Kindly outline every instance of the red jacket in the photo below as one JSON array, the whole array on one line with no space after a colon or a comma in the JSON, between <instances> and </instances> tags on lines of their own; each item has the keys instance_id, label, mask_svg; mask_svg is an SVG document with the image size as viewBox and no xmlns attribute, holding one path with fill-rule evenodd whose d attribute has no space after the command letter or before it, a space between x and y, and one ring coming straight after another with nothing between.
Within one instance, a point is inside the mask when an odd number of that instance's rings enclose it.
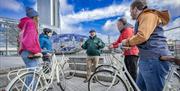
<instances>
[{"instance_id":1,"label":"red jacket","mask_svg":"<svg viewBox=\"0 0 180 91\"><path fill-rule=\"evenodd\" d=\"M113 48L118 48L120 43L123 41L121 40L127 39L134 35L134 31L133 28L129 27L127 27L123 29L120 36L119 37L117 41L113 43ZM139 51L137 47L138 46L135 46L131 47L131 49L127 50L124 51L124 55L138 55Z\"/></svg>"}]
</instances>

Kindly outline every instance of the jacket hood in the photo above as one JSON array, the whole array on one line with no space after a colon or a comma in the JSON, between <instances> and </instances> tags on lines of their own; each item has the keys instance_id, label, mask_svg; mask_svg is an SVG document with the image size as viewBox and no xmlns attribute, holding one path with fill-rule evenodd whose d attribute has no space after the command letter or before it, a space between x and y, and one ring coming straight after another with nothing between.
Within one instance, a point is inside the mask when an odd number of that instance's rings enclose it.
<instances>
[{"instance_id":1,"label":"jacket hood","mask_svg":"<svg viewBox=\"0 0 180 91\"><path fill-rule=\"evenodd\" d=\"M50 38L48 36L43 33L42 32L39 36L39 38Z\"/></svg>"},{"instance_id":2,"label":"jacket hood","mask_svg":"<svg viewBox=\"0 0 180 91\"><path fill-rule=\"evenodd\" d=\"M25 18L20 19L20 23L18 24L18 28L20 28L22 30L27 21L32 21L32 19L28 17L23 17Z\"/></svg>"},{"instance_id":3,"label":"jacket hood","mask_svg":"<svg viewBox=\"0 0 180 91\"><path fill-rule=\"evenodd\" d=\"M133 28L133 25L132 25L128 23L126 24L119 30L120 32L121 33L122 33L124 29L129 27Z\"/></svg>"},{"instance_id":4,"label":"jacket hood","mask_svg":"<svg viewBox=\"0 0 180 91\"><path fill-rule=\"evenodd\" d=\"M168 11L169 10L159 11L152 9L147 9L142 12L144 13L150 13L148 12L153 13L157 15L158 15L162 22L161 23L163 26L168 24L168 23L170 20L170 16Z\"/></svg>"}]
</instances>

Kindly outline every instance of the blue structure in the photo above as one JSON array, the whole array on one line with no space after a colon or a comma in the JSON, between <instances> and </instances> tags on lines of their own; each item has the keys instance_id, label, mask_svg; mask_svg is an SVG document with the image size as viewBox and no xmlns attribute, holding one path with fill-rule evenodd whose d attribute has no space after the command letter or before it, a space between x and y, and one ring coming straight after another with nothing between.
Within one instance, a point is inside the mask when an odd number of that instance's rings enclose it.
<instances>
[{"instance_id":1,"label":"blue structure","mask_svg":"<svg viewBox=\"0 0 180 91\"><path fill-rule=\"evenodd\" d=\"M53 35L52 38L53 45L53 49L55 49L57 53L75 53L80 51L81 49L80 43L84 42L88 37L83 35L75 34L56 34L58 35Z\"/></svg>"}]
</instances>

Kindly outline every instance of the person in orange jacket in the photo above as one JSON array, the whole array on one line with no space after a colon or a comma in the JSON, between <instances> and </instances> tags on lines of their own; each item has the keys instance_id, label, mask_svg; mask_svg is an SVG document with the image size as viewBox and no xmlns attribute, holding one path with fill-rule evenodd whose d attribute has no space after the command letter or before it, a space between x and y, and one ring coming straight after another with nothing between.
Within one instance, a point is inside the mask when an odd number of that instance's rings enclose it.
<instances>
[{"instance_id":1,"label":"person in orange jacket","mask_svg":"<svg viewBox=\"0 0 180 91\"><path fill-rule=\"evenodd\" d=\"M128 71L134 80L136 80L137 68L138 55L139 51L137 47L135 46L134 46L129 49L124 50L125 59L124 59L126 67ZM133 36L134 34L133 26L129 24L125 18L120 18L119 20L118 18L117 26L120 33L121 33L118 39L116 40L118 41L116 41L109 46L110 49L114 48L118 48L120 43L121 43L122 40L127 39Z\"/></svg>"},{"instance_id":2,"label":"person in orange jacket","mask_svg":"<svg viewBox=\"0 0 180 91\"><path fill-rule=\"evenodd\" d=\"M131 16L133 20L136 20L135 29L135 35L128 39L122 40L122 46L127 47L136 46L134 45L138 46L140 59L138 65L138 69L139 69L136 82L141 91L162 91L165 84L165 79L167 75L169 70L170 64L168 61L160 61L159 57L164 56L170 56L171 52L169 51L166 39L167 39L165 35L164 34L165 30L164 32L163 26L167 25L170 20L170 15L167 10L160 11L154 9L148 8L147 3L144 1L138 0L134 0L130 6L130 10Z\"/></svg>"}]
</instances>

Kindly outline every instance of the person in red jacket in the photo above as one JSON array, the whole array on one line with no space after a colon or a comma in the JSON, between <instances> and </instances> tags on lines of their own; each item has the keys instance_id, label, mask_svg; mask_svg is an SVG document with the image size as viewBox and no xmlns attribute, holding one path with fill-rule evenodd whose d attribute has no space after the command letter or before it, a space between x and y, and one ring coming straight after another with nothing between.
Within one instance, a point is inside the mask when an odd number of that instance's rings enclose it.
<instances>
[{"instance_id":1,"label":"person in red jacket","mask_svg":"<svg viewBox=\"0 0 180 91\"><path fill-rule=\"evenodd\" d=\"M137 67L138 55L139 51L137 47L135 46L134 46L129 49L122 50L124 51L125 59L124 59L126 67L133 79L136 80L137 72ZM121 33L117 41L116 41L110 45L109 46L110 49L114 48L118 48L120 43L123 41L121 40L127 39L133 36L134 34L133 26L126 22L128 21L124 18L120 18L117 23L117 26L120 33Z\"/></svg>"}]
</instances>

